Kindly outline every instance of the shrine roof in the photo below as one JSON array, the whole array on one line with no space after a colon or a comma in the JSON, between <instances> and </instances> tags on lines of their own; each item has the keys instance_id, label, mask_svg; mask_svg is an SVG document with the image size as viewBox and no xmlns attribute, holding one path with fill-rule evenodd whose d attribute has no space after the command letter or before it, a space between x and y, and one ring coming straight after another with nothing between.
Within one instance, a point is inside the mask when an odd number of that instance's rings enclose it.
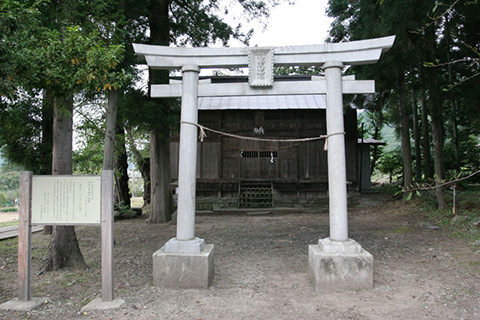
<instances>
[{"instance_id":1,"label":"shrine roof","mask_svg":"<svg viewBox=\"0 0 480 320\"><path fill-rule=\"evenodd\" d=\"M239 96L217 97L198 97L198 110L248 110L252 109L263 110L292 109L326 109L326 102L325 95L286 95L264 96Z\"/></svg>"}]
</instances>

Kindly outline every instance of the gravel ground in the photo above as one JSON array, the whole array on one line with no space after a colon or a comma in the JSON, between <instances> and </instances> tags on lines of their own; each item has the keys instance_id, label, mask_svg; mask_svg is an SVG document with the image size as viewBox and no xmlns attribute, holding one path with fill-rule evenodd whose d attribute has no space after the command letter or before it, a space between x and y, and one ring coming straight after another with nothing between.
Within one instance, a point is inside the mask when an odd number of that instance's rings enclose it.
<instances>
[{"instance_id":1,"label":"gravel ground","mask_svg":"<svg viewBox=\"0 0 480 320\"><path fill-rule=\"evenodd\" d=\"M319 294L314 292L308 278L307 246L328 235L328 214L323 208L316 212L294 213L283 212L261 215L232 214L226 215L198 215L197 220L197 235L215 245L215 277L212 287L204 290L177 290L152 287L152 254L176 233L174 224L152 225L141 219L117 221L115 225L115 293L127 302L119 309L109 311L81 312L80 308L93 299L100 291L100 256L99 229L95 227L79 227L77 232L81 247L90 268L85 271L61 271L37 275L48 244L48 236L39 234L33 235L33 270L32 285L33 295L49 297L41 307L29 313L0 311L0 319L254 319L480 319L480 252L475 252L468 240L455 237L444 229L433 230L422 220L422 216L412 205L406 206L378 194L361 197L350 209L350 237L356 240L375 257L375 287L371 290L329 294ZM0 303L16 296L16 240L0 241Z\"/></svg>"}]
</instances>

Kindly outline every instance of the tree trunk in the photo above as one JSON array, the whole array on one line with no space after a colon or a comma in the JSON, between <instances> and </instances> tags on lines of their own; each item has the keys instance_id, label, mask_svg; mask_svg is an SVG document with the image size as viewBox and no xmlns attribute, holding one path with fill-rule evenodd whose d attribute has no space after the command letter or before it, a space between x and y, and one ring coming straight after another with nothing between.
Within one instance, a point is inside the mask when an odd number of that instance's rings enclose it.
<instances>
[{"instance_id":1,"label":"tree trunk","mask_svg":"<svg viewBox=\"0 0 480 320\"><path fill-rule=\"evenodd\" d=\"M428 119L428 114L425 89L422 89L421 96L421 116L422 120L423 152L423 167L424 171L425 179L432 179L432 173L430 165L431 165L430 142L430 133Z\"/></svg>"},{"instance_id":2,"label":"tree trunk","mask_svg":"<svg viewBox=\"0 0 480 320\"><path fill-rule=\"evenodd\" d=\"M151 181L151 211L149 219L149 223L163 223L169 221L171 218L171 198L169 189L170 175L166 172L164 168L169 166L162 162L169 161L169 141L162 138L160 134L152 132L150 138L150 152L151 156L150 165L151 173L150 171ZM156 161L152 161L152 159L159 159Z\"/></svg>"},{"instance_id":3,"label":"tree trunk","mask_svg":"<svg viewBox=\"0 0 480 320\"><path fill-rule=\"evenodd\" d=\"M414 140L415 154L415 170L416 182L420 181L422 177L421 152L420 143L421 145L420 138L420 130L418 121L417 98L415 89L412 89L412 103L413 125Z\"/></svg>"},{"instance_id":4,"label":"tree trunk","mask_svg":"<svg viewBox=\"0 0 480 320\"><path fill-rule=\"evenodd\" d=\"M151 203L150 198L151 194L150 179L150 157L143 157L141 153L137 148L133 136L129 130L126 130L126 140L133 155L144 182L143 193L143 211Z\"/></svg>"},{"instance_id":5,"label":"tree trunk","mask_svg":"<svg viewBox=\"0 0 480 320\"><path fill-rule=\"evenodd\" d=\"M41 155L41 163L40 174L45 175L51 175L52 171L52 159L53 119L53 113L54 97L48 90L44 89L43 91L42 112L42 132ZM44 234L52 234L53 230L52 226L45 225L43 231Z\"/></svg>"},{"instance_id":6,"label":"tree trunk","mask_svg":"<svg viewBox=\"0 0 480 320\"><path fill-rule=\"evenodd\" d=\"M409 193L408 190L412 189L413 182L412 175L412 171L411 148L410 143L409 122L409 118L407 110L407 106L405 100L405 94L403 80L401 80L399 84L399 103L400 113L401 145L403 164L403 174L404 196L404 200L407 198Z\"/></svg>"},{"instance_id":7,"label":"tree trunk","mask_svg":"<svg viewBox=\"0 0 480 320\"><path fill-rule=\"evenodd\" d=\"M115 133L117 121L118 107L118 90L114 90L110 91L107 97L107 108L105 117L106 119L106 129L104 143L104 151L103 166L103 170L113 170L114 166L115 139Z\"/></svg>"},{"instance_id":8,"label":"tree trunk","mask_svg":"<svg viewBox=\"0 0 480 320\"><path fill-rule=\"evenodd\" d=\"M115 203L119 206L125 208L130 208L130 201L131 195L129 190L128 179L129 181L128 172L128 159L125 144L125 136L124 129L117 120L116 133L116 139L114 157L115 179Z\"/></svg>"},{"instance_id":9,"label":"tree trunk","mask_svg":"<svg viewBox=\"0 0 480 320\"><path fill-rule=\"evenodd\" d=\"M151 209L149 222L154 223L160 223L168 221L171 217L171 196L169 188L170 179L169 140L169 130L168 121L169 107L168 102L154 99L159 108L163 108L161 114L166 118L159 121L165 125L161 128L157 127L153 129L150 134L150 166L151 188ZM151 44L162 45L169 45L169 36L168 0L155 0L151 2L149 25L150 23ZM150 84L164 84L169 82L168 71L160 70L150 70L149 75L149 80Z\"/></svg>"},{"instance_id":10,"label":"tree trunk","mask_svg":"<svg viewBox=\"0 0 480 320\"><path fill-rule=\"evenodd\" d=\"M376 122L375 127L373 138L373 139L377 140L381 137L380 136L381 129L383 125L383 114L382 109L385 101L384 97L381 97L377 103L377 107L376 112L378 117ZM379 157L379 148L377 144L374 144L373 147L372 155L372 159L370 169L370 173L373 174L375 167L377 161Z\"/></svg>"},{"instance_id":11,"label":"tree trunk","mask_svg":"<svg viewBox=\"0 0 480 320\"><path fill-rule=\"evenodd\" d=\"M453 116L452 123L453 129L452 127L453 137L454 152L455 162L455 169L457 175L461 170L460 158L459 145L458 132L457 115L457 111L456 104L457 103L453 102Z\"/></svg>"},{"instance_id":12,"label":"tree trunk","mask_svg":"<svg viewBox=\"0 0 480 320\"><path fill-rule=\"evenodd\" d=\"M151 205L151 190L150 169L150 158L148 157L149 158L144 158L140 165L139 166L140 170L144 183L144 189L143 200L144 202L143 209L144 211L146 207Z\"/></svg>"},{"instance_id":13,"label":"tree trunk","mask_svg":"<svg viewBox=\"0 0 480 320\"><path fill-rule=\"evenodd\" d=\"M425 70L428 81L426 81L429 94L429 102L431 121L433 145L434 149L434 161L435 183L435 192L437 200L438 209L443 210L447 208L441 185L445 175L443 152L443 145L442 100L439 80L440 76L439 71L430 68ZM425 34L425 41L427 45L427 57L428 61L435 61L437 52L436 32L433 25L427 28Z\"/></svg>"},{"instance_id":14,"label":"tree trunk","mask_svg":"<svg viewBox=\"0 0 480 320\"><path fill-rule=\"evenodd\" d=\"M52 172L55 175L72 174L72 126L73 96L68 97L55 96L54 101L53 130ZM79 247L74 228L73 226L54 226L52 238L49 247L48 254L44 268L45 271L56 270L62 268L84 269L87 267Z\"/></svg>"},{"instance_id":15,"label":"tree trunk","mask_svg":"<svg viewBox=\"0 0 480 320\"><path fill-rule=\"evenodd\" d=\"M434 161L435 183L436 187L435 192L437 200L438 209L443 210L447 208L447 206L443 194L441 184L445 178L445 174L443 152L443 140L442 125L440 101L434 101L438 99L433 99L431 106L432 107L431 118L432 134L434 150Z\"/></svg>"},{"instance_id":16,"label":"tree trunk","mask_svg":"<svg viewBox=\"0 0 480 320\"><path fill-rule=\"evenodd\" d=\"M52 137L53 129L53 113L54 97L51 93L46 90L43 91L42 112L42 132L41 155L41 160L40 174L45 175L50 175L52 171L52 143L53 135Z\"/></svg>"}]
</instances>

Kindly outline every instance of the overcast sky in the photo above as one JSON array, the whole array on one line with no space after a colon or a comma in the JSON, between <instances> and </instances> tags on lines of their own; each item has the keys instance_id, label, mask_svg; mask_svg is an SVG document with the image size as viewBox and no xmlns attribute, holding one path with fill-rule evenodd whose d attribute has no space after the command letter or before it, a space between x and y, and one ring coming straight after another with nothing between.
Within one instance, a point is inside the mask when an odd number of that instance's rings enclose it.
<instances>
[{"instance_id":1,"label":"overcast sky","mask_svg":"<svg viewBox=\"0 0 480 320\"><path fill-rule=\"evenodd\" d=\"M290 5L285 3L272 9L270 17L267 23L267 29L263 32L260 27L255 29L255 33L251 41L250 46L269 46L291 45L314 44L320 44L325 42L332 19L326 16L325 11L327 4L327 0L296 0L294 5Z\"/></svg>"}]
</instances>

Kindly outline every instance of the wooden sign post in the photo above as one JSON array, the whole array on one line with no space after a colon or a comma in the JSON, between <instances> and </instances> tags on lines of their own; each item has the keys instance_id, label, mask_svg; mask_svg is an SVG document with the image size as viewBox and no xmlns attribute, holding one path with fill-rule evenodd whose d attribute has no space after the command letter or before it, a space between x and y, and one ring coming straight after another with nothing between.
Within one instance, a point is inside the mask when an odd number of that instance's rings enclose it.
<instances>
[{"instance_id":1,"label":"wooden sign post","mask_svg":"<svg viewBox=\"0 0 480 320\"><path fill-rule=\"evenodd\" d=\"M18 238L18 297L0 305L0 309L24 311L32 310L42 304L45 298L31 298L31 226L40 224L57 225L101 225L102 257L102 296L87 304L82 310L109 309L119 307L124 301L120 299L114 299L113 284L113 170L104 170L101 177L97 176L32 176L32 172L22 172L20 178L19 219Z\"/></svg>"}]
</instances>

